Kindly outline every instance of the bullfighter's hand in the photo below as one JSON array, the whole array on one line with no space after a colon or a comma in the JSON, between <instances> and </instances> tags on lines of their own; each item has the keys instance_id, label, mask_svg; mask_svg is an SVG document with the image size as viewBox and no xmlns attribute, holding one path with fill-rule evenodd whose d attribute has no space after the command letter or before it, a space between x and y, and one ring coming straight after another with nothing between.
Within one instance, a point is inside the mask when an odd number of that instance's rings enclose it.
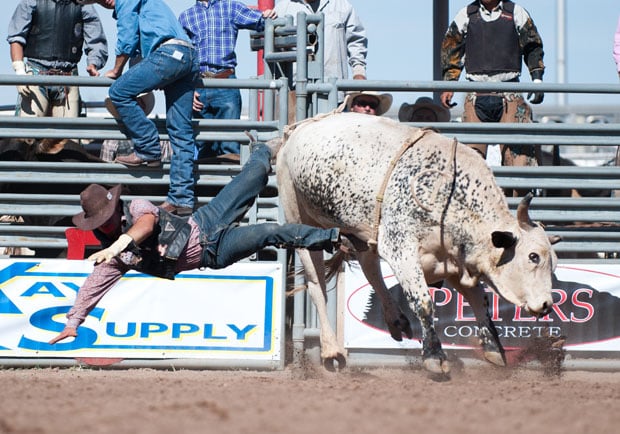
<instances>
[{"instance_id":1,"label":"bullfighter's hand","mask_svg":"<svg viewBox=\"0 0 620 434\"><path fill-rule=\"evenodd\" d=\"M62 332L55 337L49 341L49 344L54 344L69 337L77 337L77 331L75 328L66 326Z\"/></svg>"},{"instance_id":2,"label":"bullfighter's hand","mask_svg":"<svg viewBox=\"0 0 620 434\"><path fill-rule=\"evenodd\" d=\"M366 76L365 76L361 74L357 74L353 76L353 79L356 80L366 80Z\"/></svg>"},{"instance_id":3,"label":"bullfighter's hand","mask_svg":"<svg viewBox=\"0 0 620 434\"><path fill-rule=\"evenodd\" d=\"M107 263L113 258L119 255L133 240L130 236L126 234L122 234L114 243L107 248L93 254L87 259L93 261L98 264L104 261Z\"/></svg>"}]
</instances>

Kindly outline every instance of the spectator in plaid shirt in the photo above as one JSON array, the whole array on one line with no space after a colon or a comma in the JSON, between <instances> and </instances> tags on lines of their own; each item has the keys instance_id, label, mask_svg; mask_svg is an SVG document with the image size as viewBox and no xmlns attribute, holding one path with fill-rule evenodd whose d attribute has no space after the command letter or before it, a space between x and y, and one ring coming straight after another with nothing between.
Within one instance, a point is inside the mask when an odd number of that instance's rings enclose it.
<instances>
[{"instance_id":1,"label":"spectator in plaid shirt","mask_svg":"<svg viewBox=\"0 0 620 434\"><path fill-rule=\"evenodd\" d=\"M201 78L236 78L235 69L237 62L235 48L239 29L246 29L260 31L264 29L265 19L277 17L273 10L258 11L237 0L197 0L195 5L181 13L179 21L190 37L199 54L201 74ZM194 116L205 119L240 119L242 102L239 89L200 88L195 91L193 108ZM230 154L238 155L240 150L239 142L221 141L222 142L197 143L198 158Z\"/></svg>"}]
</instances>

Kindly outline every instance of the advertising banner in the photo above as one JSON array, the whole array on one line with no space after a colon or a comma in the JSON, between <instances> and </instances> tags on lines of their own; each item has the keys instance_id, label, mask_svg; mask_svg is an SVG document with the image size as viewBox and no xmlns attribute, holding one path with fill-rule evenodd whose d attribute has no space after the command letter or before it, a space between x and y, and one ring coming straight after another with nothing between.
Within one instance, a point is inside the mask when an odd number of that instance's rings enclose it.
<instances>
[{"instance_id":1,"label":"advertising banner","mask_svg":"<svg viewBox=\"0 0 620 434\"><path fill-rule=\"evenodd\" d=\"M0 264L0 357L125 358L150 359L182 358L280 360L283 335L282 324L282 266L276 262L238 263L221 270L196 270L180 273L173 282L130 271L103 298L79 328L77 337L51 345L46 343L63 330L67 314L73 303L78 289L94 267L90 261L1 259Z\"/></svg>"},{"instance_id":2,"label":"advertising banner","mask_svg":"<svg viewBox=\"0 0 620 434\"><path fill-rule=\"evenodd\" d=\"M550 314L540 318L535 318L486 289L489 296L492 319L499 333L501 342L506 349L526 347L529 337L565 337L565 349L573 351L620 351L620 266L616 264L577 265L561 264L557 268L553 280L554 306ZM413 326L415 339L398 342L392 339L384 322L380 303L364 277L361 269L355 262L347 265L345 273L344 342L346 348L391 349L420 348L421 330L419 322L408 305L401 288L387 264L382 263L383 274L388 288ZM430 288L435 302L435 327L444 348L465 349L478 348L478 326L472 310L465 298L450 287Z\"/></svg>"}]
</instances>

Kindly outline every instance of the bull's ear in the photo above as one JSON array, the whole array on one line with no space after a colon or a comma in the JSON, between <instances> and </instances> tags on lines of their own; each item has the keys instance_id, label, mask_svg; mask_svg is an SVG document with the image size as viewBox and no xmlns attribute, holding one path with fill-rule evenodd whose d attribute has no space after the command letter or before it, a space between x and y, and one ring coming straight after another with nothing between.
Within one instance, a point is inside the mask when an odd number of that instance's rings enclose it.
<instances>
[{"instance_id":1,"label":"bull's ear","mask_svg":"<svg viewBox=\"0 0 620 434\"><path fill-rule=\"evenodd\" d=\"M563 241L562 240L561 236L555 235L550 235L552 236L548 236L549 241L551 245L553 245L561 241Z\"/></svg>"},{"instance_id":2,"label":"bull's ear","mask_svg":"<svg viewBox=\"0 0 620 434\"><path fill-rule=\"evenodd\" d=\"M517 240L515 236L511 232L505 231L494 231L492 234L492 239L493 245L497 248L502 248L507 249L511 247L515 244Z\"/></svg>"}]
</instances>

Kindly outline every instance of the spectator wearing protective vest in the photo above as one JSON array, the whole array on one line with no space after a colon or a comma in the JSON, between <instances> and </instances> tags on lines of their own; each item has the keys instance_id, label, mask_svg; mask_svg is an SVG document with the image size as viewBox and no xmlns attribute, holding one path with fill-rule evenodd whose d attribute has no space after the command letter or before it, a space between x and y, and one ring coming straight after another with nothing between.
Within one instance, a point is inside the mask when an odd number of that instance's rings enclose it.
<instances>
[{"instance_id":1,"label":"spectator wearing protective vest","mask_svg":"<svg viewBox=\"0 0 620 434\"><path fill-rule=\"evenodd\" d=\"M467 80L477 82L519 82L523 61L527 67L533 82L538 83L542 81L544 70L542 40L534 23L528 12L521 6L511 1L487 0L477 0L459 11L445 34L441 49L441 62L444 80L457 81L465 68ZM471 92L465 96L463 122L509 122L526 123L532 121L531 108L521 94L512 92ZM501 146L502 164L508 166L538 166L537 150L535 146L509 146ZM531 92L526 96L532 104L541 104L545 95L541 92ZM443 92L440 97L442 105L447 108L452 107L453 92ZM486 145L475 143L472 147L486 157Z\"/></svg>"},{"instance_id":2,"label":"spectator wearing protective vest","mask_svg":"<svg viewBox=\"0 0 620 434\"><path fill-rule=\"evenodd\" d=\"M143 199L135 199L126 205L120 198L122 186L118 185L108 190L101 185L93 184L87 187L80 196L83 211L73 217L74 225L84 230L93 230L105 249L88 257L96 263L92 272L79 290L74 304L68 313L66 327L50 343L77 336L77 328L105 294L131 269L163 278L174 279L175 273L202 267L216 269L228 266L267 246L333 251L340 243L339 229L321 229L301 224L286 224L266 223L240 226L239 223L267 182L271 167L272 149L264 143L257 143L252 145L250 158L237 176L221 190L214 199L187 218L175 216Z\"/></svg>"},{"instance_id":3,"label":"spectator wearing protective vest","mask_svg":"<svg viewBox=\"0 0 620 434\"><path fill-rule=\"evenodd\" d=\"M84 51L87 57L87 71L90 76L99 76L99 71L106 64L108 57L107 40L99 17L93 6L85 5L79 0L21 0L15 10L9 25L7 41L10 45L10 52L13 68L17 74L72 76L78 75L78 64ZM77 117L80 113L80 98L78 86L30 86L18 85L19 101L17 110L20 116L41 117L47 116L62 117Z\"/></svg>"}]
</instances>

